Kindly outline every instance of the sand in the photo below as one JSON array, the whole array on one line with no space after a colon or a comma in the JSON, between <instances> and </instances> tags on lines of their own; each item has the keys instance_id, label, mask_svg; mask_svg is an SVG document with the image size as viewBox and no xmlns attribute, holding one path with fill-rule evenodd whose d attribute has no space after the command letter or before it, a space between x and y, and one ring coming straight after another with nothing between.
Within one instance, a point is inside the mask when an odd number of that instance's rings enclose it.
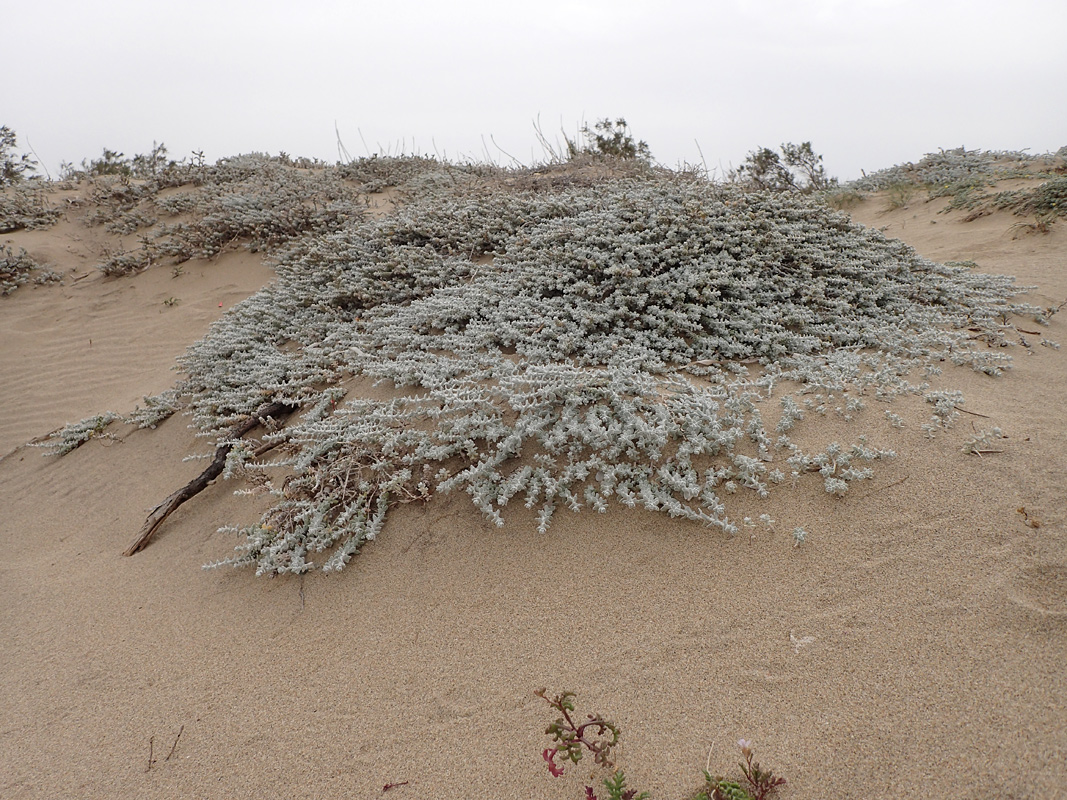
<instances>
[{"instance_id":1,"label":"sand","mask_svg":"<svg viewBox=\"0 0 1067 800\"><path fill-rule=\"evenodd\" d=\"M603 712L624 731L618 760L633 785L660 798L683 798L700 785L701 769L737 775L737 739L751 739L758 759L788 779L782 798L1067 798L1067 351L1014 347L1015 369L997 379L950 367L939 382L964 391L971 412L930 442L919 429L930 408L914 398L893 404L906 427L894 430L876 402L849 428L828 418L807 427L811 442L866 433L900 454L843 498L828 496L816 480L762 502L739 495L731 500L732 515L770 513L776 530L734 536L642 511L559 513L545 536L521 507L501 530L489 525L464 497L441 497L394 512L382 536L339 575L265 579L246 571L200 569L230 553L234 541L217 527L256 520L261 507L220 481L173 514L145 552L122 558L150 507L203 469L182 457L207 449L179 416L147 431L121 431L121 440L95 440L60 460L19 445L61 425L107 409L123 412L174 383L173 359L227 308L271 278L257 255L233 252L214 262L190 262L177 278L164 266L131 278L105 279L91 268L102 244L75 216L48 230L2 236L68 273L63 286L24 287L0 302L0 376L6 407L0 423L0 794L4 798L581 798L583 784L603 776L587 760L553 780L540 757L551 712L532 692L541 687L577 691L580 710ZM1002 212L966 224L936 201L890 211L876 194L850 213L937 260L969 260L1038 287L1027 299L1044 307L1067 301L1067 222L1045 235L1019 235L1018 219ZM1009 436L982 457L961 452L965 439L995 424ZM1052 319L1047 338L1067 343L1067 309ZM801 524L809 540L795 548L790 532Z\"/></svg>"}]
</instances>

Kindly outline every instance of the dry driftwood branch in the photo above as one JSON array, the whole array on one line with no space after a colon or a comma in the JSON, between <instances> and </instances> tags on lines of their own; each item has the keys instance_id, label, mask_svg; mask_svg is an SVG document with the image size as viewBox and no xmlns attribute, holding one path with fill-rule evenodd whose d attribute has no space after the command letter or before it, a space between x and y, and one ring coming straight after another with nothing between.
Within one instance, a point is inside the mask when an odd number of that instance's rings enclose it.
<instances>
[{"instance_id":1,"label":"dry driftwood branch","mask_svg":"<svg viewBox=\"0 0 1067 800\"><path fill-rule=\"evenodd\" d=\"M295 407L279 402L273 402L262 406L249 418L231 427L222 439L230 443L219 446L211 463L201 474L166 498L151 511L137 537L123 553L124 556L132 556L146 547L155 531L170 514L186 501L205 489L224 469L227 456L235 440L239 439L269 417L276 418L287 415L293 411Z\"/></svg>"},{"instance_id":2,"label":"dry driftwood branch","mask_svg":"<svg viewBox=\"0 0 1067 800\"><path fill-rule=\"evenodd\" d=\"M184 723L180 728L180 729L175 739L171 749L167 756L164 760L168 762L174 753L179 740L184 730Z\"/></svg>"}]
</instances>

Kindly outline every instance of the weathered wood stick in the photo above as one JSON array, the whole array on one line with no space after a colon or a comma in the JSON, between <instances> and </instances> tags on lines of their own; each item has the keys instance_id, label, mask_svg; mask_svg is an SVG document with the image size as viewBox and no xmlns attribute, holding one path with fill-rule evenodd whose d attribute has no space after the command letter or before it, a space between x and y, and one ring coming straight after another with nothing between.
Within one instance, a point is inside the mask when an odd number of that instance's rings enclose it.
<instances>
[{"instance_id":1,"label":"weathered wood stick","mask_svg":"<svg viewBox=\"0 0 1067 800\"><path fill-rule=\"evenodd\" d=\"M199 493L223 472L227 456L232 446L233 441L239 439L269 417L278 417L287 415L293 411L295 407L279 402L273 402L262 406L249 418L231 427L223 438L229 442L219 446L211 463L202 473L187 484L167 497L150 512L136 539L123 552L123 556L132 556L147 546L155 531L171 513L187 500Z\"/></svg>"}]
</instances>

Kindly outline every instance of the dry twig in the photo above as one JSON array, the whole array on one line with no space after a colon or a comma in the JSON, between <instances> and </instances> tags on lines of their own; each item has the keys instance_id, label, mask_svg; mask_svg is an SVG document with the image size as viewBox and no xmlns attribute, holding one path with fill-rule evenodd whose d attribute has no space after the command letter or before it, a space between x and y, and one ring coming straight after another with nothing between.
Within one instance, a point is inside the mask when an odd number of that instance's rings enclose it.
<instances>
[{"instance_id":1,"label":"dry twig","mask_svg":"<svg viewBox=\"0 0 1067 800\"><path fill-rule=\"evenodd\" d=\"M293 407L280 402L274 402L262 406L247 419L231 427L222 439L229 442L218 447L211 463L200 475L166 498L151 511L137 537L122 554L126 556L132 556L146 547L155 531L169 515L187 500L199 493L223 472L227 456L236 440L240 438L270 417L276 418L287 415L293 411ZM261 446L257 453L265 452L270 447Z\"/></svg>"}]
</instances>

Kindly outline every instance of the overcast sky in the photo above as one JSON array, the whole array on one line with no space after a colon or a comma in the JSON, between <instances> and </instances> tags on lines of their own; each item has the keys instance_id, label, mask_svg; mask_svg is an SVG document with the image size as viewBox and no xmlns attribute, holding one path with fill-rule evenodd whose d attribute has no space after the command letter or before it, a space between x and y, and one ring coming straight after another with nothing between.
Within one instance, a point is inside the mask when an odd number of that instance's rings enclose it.
<instances>
[{"instance_id":1,"label":"overcast sky","mask_svg":"<svg viewBox=\"0 0 1067 800\"><path fill-rule=\"evenodd\" d=\"M845 180L943 148L1056 150L1067 143L1067 1L1051 0L667 0L652 3L627 0L391 0L305 0L299 11L293 2L218 0L207 2L0 0L4 81L0 94L0 116L54 173L59 162L99 156L104 146L133 156L162 140L174 158L202 149L209 160L254 151L338 160L336 128L351 155L405 150L450 157L510 161L498 147L527 163L545 158L533 130L536 119L551 140L603 117L623 116L661 164L705 161L712 170L736 165L755 147L810 140L831 173Z\"/></svg>"}]
</instances>

